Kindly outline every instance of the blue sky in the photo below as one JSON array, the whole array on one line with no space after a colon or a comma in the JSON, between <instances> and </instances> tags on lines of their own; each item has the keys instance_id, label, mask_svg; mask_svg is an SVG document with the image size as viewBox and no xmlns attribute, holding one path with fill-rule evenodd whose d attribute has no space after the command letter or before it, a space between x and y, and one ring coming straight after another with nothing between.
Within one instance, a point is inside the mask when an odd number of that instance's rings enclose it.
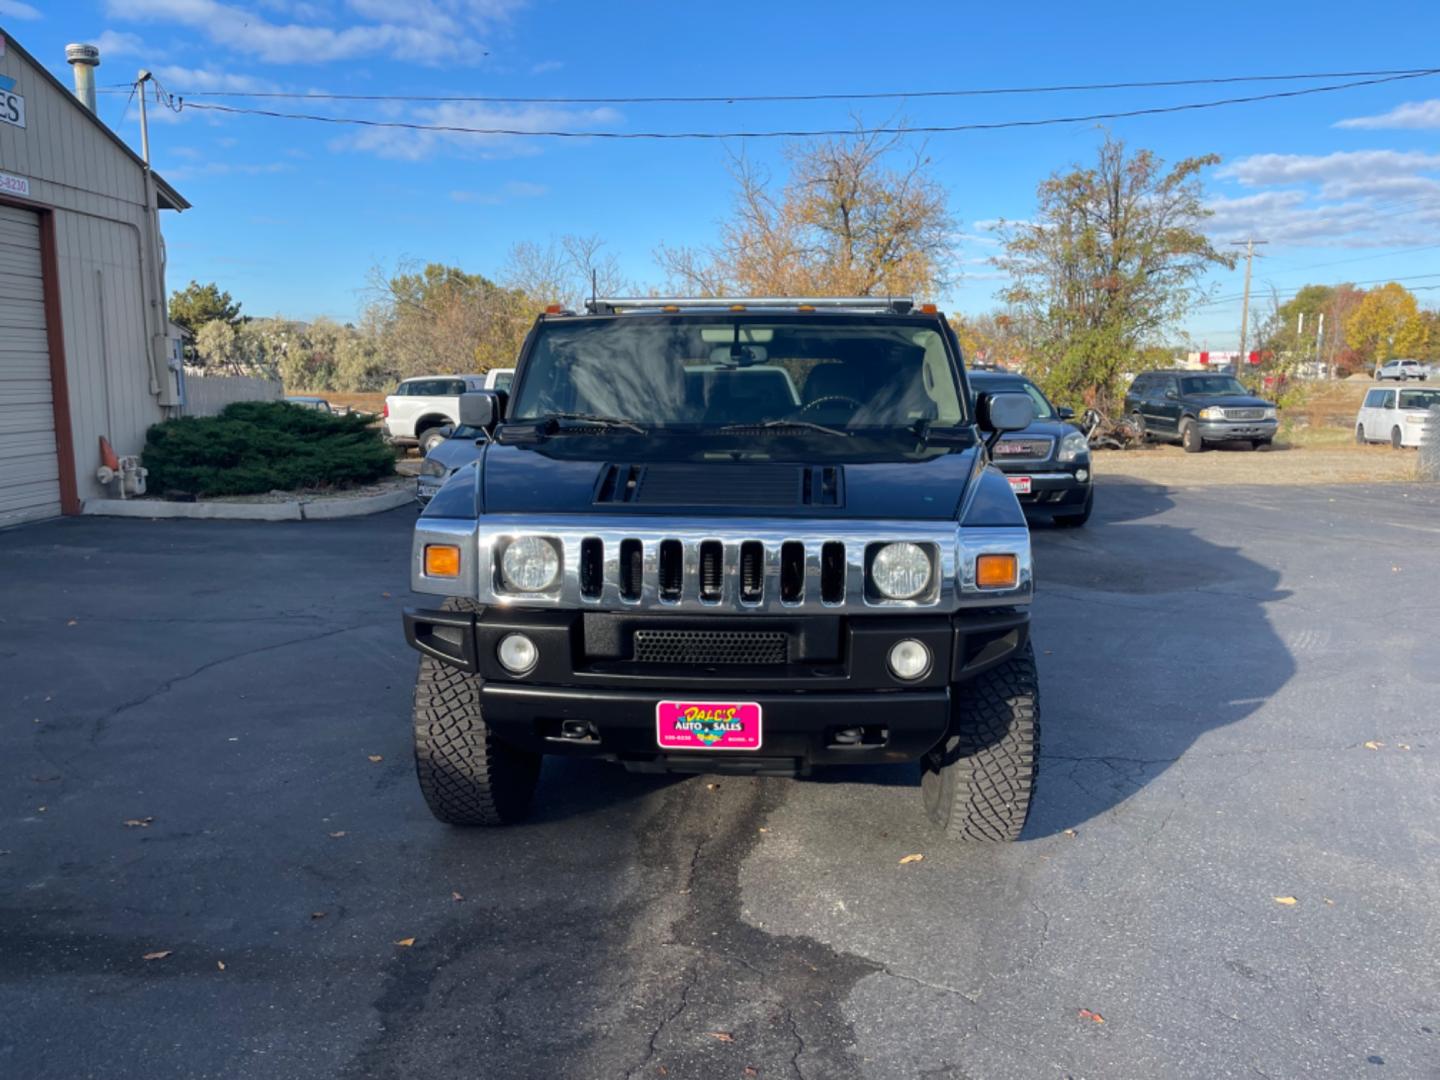
<instances>
[{"instance_id":1,"label":"blue sky","mask_svg":"<svg viewBox=\"0 0 1440 1080\"><path fill-rule=\"evenodd\" d=\"M587 4L521 0L0 0L0 25L69 83L63 45L80 39L101 45L100 86L113 87L149 66L170 90L319 90L350 93L577 97L891 91L1440 66L1440 7L1433 0L1327 14L1314 4L1164 5L985 4L879 6L872 3ZM356 317L370 268L410 258L496 273L512 243L572 233L600 234L634 280L657 283L656 246L707 242L728 202L727 144L448 136L187 111L151 113L155 165L195 206L183 215L166 215L170 286L215 279L256 315ZM1252 234L1271 240L1256 268L1256 290L1293 290L1310 280L1408 279L1410 286L1440 285L1440 75L1350 91L1109 123L1116 135L1170 159L1214 151L1225 160L1210 182L1217 240ZM1037 183L1052 171L1091 157L1101 133L1084 125L933 135L927 147L962 228L956 242L964 276L940 299L951 311L978 312L994 306L993 220L1029 215ZM293 102L206 98L248 106L471 126L621 131L844 127L854 106L845 102L699 105L528 105ZM864 120L957 124L1178 104L1287 88L1249 85L864 103ZM1236 346L1239 301L1199 309L1187 324L1197 342L1217 350ZM101 117L137 145L136 109L121 91L100 97ZM743 148L762 162L779 161L779 141L753 141ZM1240 292L1240 270L1214 278L1219 297ZM1416 293L1428 307L1440 304L1437 289Z\"/></svg>"}]
</instances>

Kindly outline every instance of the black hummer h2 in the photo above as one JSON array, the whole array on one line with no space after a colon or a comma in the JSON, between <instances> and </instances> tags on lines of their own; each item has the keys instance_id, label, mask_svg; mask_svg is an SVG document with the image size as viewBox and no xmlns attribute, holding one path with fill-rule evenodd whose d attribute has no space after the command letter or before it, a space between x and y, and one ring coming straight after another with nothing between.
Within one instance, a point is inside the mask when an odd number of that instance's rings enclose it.
<instances>
[{"instance_id":1,"label":"black hummer h2","mask_svg":"<svg viewBox=\"0 0 1440 1080\"><path fill-rule=\"evenodd\" d=\"M942 315L907 299L649 299L592 301L583 315L553 309L537 320L522 349L511 394L466 394L469 422L492 432L478 461L453 475L418 520L413 547L412 588L451 598L440 608L405 612L406 638L421 652L413 727L420 786L434 815L455 824L499 824L524 815L545 753L589 756L647 770L803 773L813 765L921 761L923 802L930 818L954 836L1013 840L1024 825L1035 780L1039 721L1034 656L1027 635L1032 559L1025 519L1004 475L990 465L986 438L1027 426L1034 408L1025 394L980 394L972 407L957 341Z\"/></svg>"}]
</instances>

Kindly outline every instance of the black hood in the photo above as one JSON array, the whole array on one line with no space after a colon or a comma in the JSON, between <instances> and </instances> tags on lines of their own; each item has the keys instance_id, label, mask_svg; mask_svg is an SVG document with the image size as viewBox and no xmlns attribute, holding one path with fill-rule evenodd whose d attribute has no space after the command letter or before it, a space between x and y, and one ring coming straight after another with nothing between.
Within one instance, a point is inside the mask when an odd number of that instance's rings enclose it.
<instances>
[{"instance_id":1,"label":"black hood","mask_svg":"<svg viewBox=\"0 0 1440 1080\"><path fill-rule=\"evenodd\" d=\"M653 454L643 461L624 452L632 440L609 437L589 441L595 451L611 451L605 456L548 453L548 447L489 444L483 460L482 499L486 514L572 514L594 512L666 516L724 516L947 520L955 517L978 451L974 446L880 460L838 461L830 455L816 461L656 460Z\"/></svg>"}]
</instances>

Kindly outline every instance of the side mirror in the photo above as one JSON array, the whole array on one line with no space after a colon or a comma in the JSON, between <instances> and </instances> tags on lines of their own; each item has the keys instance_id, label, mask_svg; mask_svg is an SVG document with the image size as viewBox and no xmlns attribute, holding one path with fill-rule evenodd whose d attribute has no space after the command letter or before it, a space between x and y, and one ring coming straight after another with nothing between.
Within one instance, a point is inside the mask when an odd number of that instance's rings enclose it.
<instances>
[{"instance_id":1,"label":"side mirror","mask_svg":"<svg viewBox=\"0 0 1440 1080\"><path fill-rule=\"evenodd\" d=\"M1164 394L1165 400L1178 400L1179 396L1178 392L1172 389L1167 389Z\"/></svg>"},{"instance_id":2,"label":"side mirror","mask_svg":"<svg viewBox=\"0 0 1440 1080\"><path fill-rule=\"evenodd\" d=\"M492 390L481 390L463 393L459 398L459 422L463 425L482 429L489 432L504 415L505 394Z\"/></svg>"},{"instance_id":3,"label":"side mirror","mask_svg":"<svg viewBox=\"0 0 1440 1080\"><path fill-rule=\"evenodd\" d=\"M978 419L981 430L994 433L1022 430L1030 425L1035 419L1035 406L1029 395L1022 392L1002 392L990 394L980 394L978 400Z\"/></svg>"},{"instance_id":4,"label":"side mirror","mask_svg":"<svg viewBox=\"0 0 1440 1080\"><path fill-rule=\"evenodd\" d=\"M1061 406L1057 408L1057 416L1063 420L1071 420L1075 415L1075 409L1065 406Z\"/></svg>"}]
</instances>

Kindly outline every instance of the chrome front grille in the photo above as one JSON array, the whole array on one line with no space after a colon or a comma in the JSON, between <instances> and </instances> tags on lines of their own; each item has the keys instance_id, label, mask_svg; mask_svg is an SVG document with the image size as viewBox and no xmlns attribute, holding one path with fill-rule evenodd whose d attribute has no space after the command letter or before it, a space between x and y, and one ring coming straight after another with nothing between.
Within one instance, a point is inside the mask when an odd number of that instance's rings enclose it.
<instances>
[{"instance_id":1,"label":"chrome front grille","mask_svg":"<svg viewBox=\"0 0 1440 1080\"><path fill-rule=\"evenodd\" d=\"M1043 461L1050 458L1054 445L1054 438L1049 436L1015 436L1002 438L996 445L993 457L997 463L1011 461Z\"/></svg>"},{"instance_id":2,"label":"chrome front grille","mask_svg":"<svg viewBox=\"0 0 1440 1080\"><path fill-rule=\"evenodd\" d=\"M954 521L846 520L585 514L549 517L534 515L487 515L477 520L422 517L417 525L412 552L412 587L418 592L470 598L487 605L607 612L647 611L716 614L831 614L947 610L1028 602L1033 588L1029 536L1025 527L957 528ZM929 553L932 561L932 587L920 598L902 601L883 599L867 586L868 563L880 545L900 541L915 543ZM500 580L499 565L505 546L524 535L546 538L561 550L561 575L555 586L541 593L514 593ZM977 556L993 552L1020 556L1020 585L1001 591L978 588L975 570ZM427 544L459 544L463 556L460 575L450 578L430 577L425 571L423 555Z\"/></svg>"},{"instance_id":3,"label":"chrome front grille","mask_svg":"<svg viewBox=\"0 0 1440 1080\"><path fill-rule=\"evenodd\" d=\"M570 519L552 524L540 519L515 520L496 517L487 519L478 540L477 597L482 603L554 606L601 610L757 611L770 612L890 608L933 608L952 603L955 577L956 530L953 522L846 522L853 526L875 526L862 532L838 532L830 522L730 519L700 525L693 519L639 517L623 520ZM918 543L932 558L932 587L922 598L891 602L866 593L867 552L896 539ZM519 594L509 589L498 573L504 546L523 535L546 537L561 548L562 572L558 586L543 593Z\"/></svg>"},{"instance_id":4,"label":"chrome front grille","mask_svg":"<svg viewBox=\"0 0 1440 1080\"><path fill-rule=\"evenodd\" d=\"M1254 421L1263 419L1265 414L1263 408L1226 408L1222 411L1227 420Z\"/></svg>"}]
</instances>

